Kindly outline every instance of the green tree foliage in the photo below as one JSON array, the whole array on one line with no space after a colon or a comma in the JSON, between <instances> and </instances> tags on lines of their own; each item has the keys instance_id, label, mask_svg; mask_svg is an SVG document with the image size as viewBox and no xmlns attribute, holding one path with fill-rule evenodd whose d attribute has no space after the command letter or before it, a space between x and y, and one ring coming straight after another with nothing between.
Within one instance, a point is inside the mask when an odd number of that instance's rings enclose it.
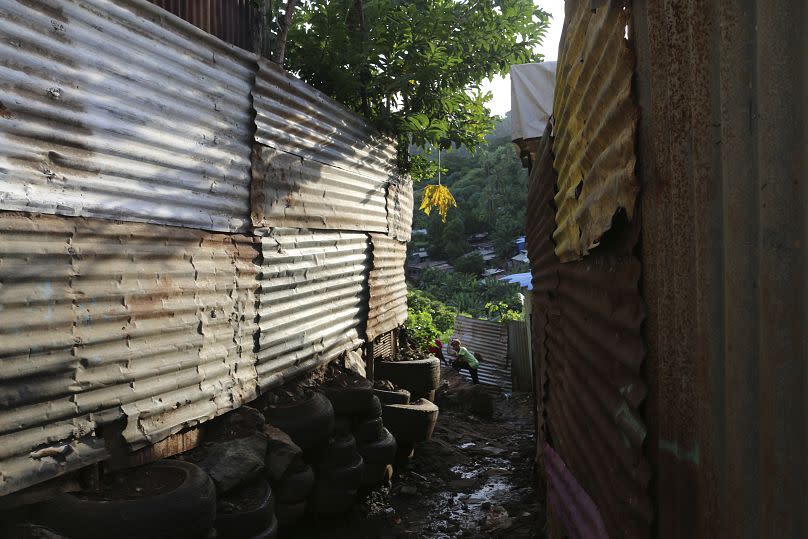
<instances>
[{"instance_id":1,"label":"green tree foliage","mask_svg":"<svg viewBox=\"0 0 808 539\"><path fill-rule=\"evenodd\" d=\"M455 260L454 267L458 272L474 275L480 277L484 271L484 259L478 252L474 251L473 252L466 254Z\"/></svg>"},{"instance_id":2,"label":"green tree foliage","mask_svg":"<svg viewBox=\"0 0 808 539\"><path fill-rule=\"evenodd\" d=\"M443 153L442 164L447 170L443 181L451 190L459 206L459 211L451 212L445 225L435 216L426 216L416 211L414 217L414 228L427 228L429 243L427 249L431 256L448 260L456 265L456 257L469 252L471 248L467 241L468 235L487 231L498 256L503 259L513 255L515 250L514 240L524 233L527 202L527 171L523 169L508 135L497 138L491 137L472 154L462 149ZM501 125L509 123L507 116Z\"/></svg>"},{"instance_id":3,"label":"green tree foliage","mask_svg":"<svg viewBox=\"0 0 808 539\"><path fill-rule=\"evenodd\" d=\"M428 268L423 274L419 283L419 289L428 296L453 308L460 312L476 318L490 318L499 312L490 311L486 304L495 304L500 310L521 312L522 308L518 285L492 279L480 279L473 275L456 272L446 272Z\"/></svg>"},{"instance_id":4,"label":"green tree foliage","mask_svg":"<svg viewBox=\"0 0 808 539\"><path fill-rule=\"evenodd\" d=\"M529 0L305 0L299 6L289 30L287 60L288 68L316 87L370 119L383 130L399 137L400 165L406 170L410 168L409 144L422 148L430 146L446 148L463 146L472 149L484 141L484 137L495 125L486 103L492 96L479 88L484 79L506 74L511 64L540 61L541 55L534 51L548 29L549 15ZM416 180L430 178L436 169L420 161L412 171Z\"/></svg>"},{"instance_id":5,"label":"green tree foliage","mask_svg":"<svg viewBox=\"0 0 808 539\"><path fill-rule=\"evenodd\" d=\"M422 291L413 289L408 292L408 317L405 325L409 335L417 344L422 351L426 352L429 346L433 343L435 338L450 335L453 331L455 319L458 314L457 310L434 299Z\"/></svg>"}]
</instances>

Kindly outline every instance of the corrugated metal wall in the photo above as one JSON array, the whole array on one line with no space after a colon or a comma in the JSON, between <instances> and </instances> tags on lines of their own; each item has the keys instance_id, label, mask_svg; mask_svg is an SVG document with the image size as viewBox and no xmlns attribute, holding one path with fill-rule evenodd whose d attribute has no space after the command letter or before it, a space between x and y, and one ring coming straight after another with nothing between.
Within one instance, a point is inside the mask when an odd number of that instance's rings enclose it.
<instances>
[{"instance_id":1,"label":"corrugated metal wall","mask_svg":"<svg viewBox=\"0 0 808 539\"><path fill-rule=\"evenodd\" d=\"M808 7L799 1L699 2L684 0L657 2L635 1L634 12L638 56L637 87L643 114L640 127L643 231L642 235L643 287L649 308L646 330L650 395L646 416L650 427L649 450L658 471L653 492L658 504L657 537L711 538L808 537L808 396L806 328L808 293L806 210L808 206L808 63Z\"/></svg>"},{"instance_id":2,"label":"corrugated metal wall","mask_svg":"<svg viewBox=\"0 0 808 539\"><path fill-rule=\"evenodd\" d=\"M414 203L413 185L411 181L403 179L399 179L389 184L387 195L387 205L389 228L389 234L398 240L406 242L410 241L411 237Z\"/></svg>"},{"instance_id":3,"label":"corrugated metal wall","mask_svg":"<svg viewBox=\"0 0 808 539\"><path fill-rule=\"evenodd\" d=\"M3 80L0 90L0 205L4 209L141 221L221 231L246 231L249 224L249 180L251 137L250 91L255 71L254 56L222 42L146 2L137 0L109 2L71 0L58 3L4 2L0 9L0 76Z\"/></svg>"},{"instance_id":4,"label":"corrugated metal wall","mask_svg":"<svg viewBox=\"0 0 808 539\"><path fill-rule=\"evenodd\" d=\"M0 87L0 467L0 496L108 457L108 449L135 449L242 404L268 388L364 344L369 306L368 278L372 263L369 231L410 236L412 186L395 175L395 146L358 117L302 82L263 62L253 111L251 97L257 63L254 56L222 42L144 0L73 0L64 2L4 2L0 8L0 69L5 81ZM402 247L390 234L391 256L403 264L400 273L386 257L377 256L378 272L389 287L378 294L397 316L379 311L377 319L390 327L406 311ZM388 209L389 182L401 187L398 204ZM250 208L250 150L256 148L252 179L254 207ZM263 228L253 230L251 214ZM260 237L233 234L242 230Z\"/></svg>"},{"instance_id":5,"label":"corrugated metal wall","mask_svg":"<svg viewBox=\"0 0 808 539\"><path fill-rule=\"evenodd\" d=\"M496 386L506 390L511 390L512 386L510 365L508 361L508 333L506 325L498 322L474 319L458 315L455 320L454 335L472 353L480 352L483 358L478 367L478 375L480 382ZM462 370L461 374L470 379L467 370Z\"/></svg>"},{"instance_id":6,"label":"corrugated metal wall","mask_svg":"<svg viewBox=\"0 0 808 539\"><path fill-rule=\"evenodd\" d=\"M317 162L348 170L352 170L366 177L388 181L397 174L395 142L381 135L363 119L340 104L287 73L271 62L261 59L259 63L259 72L253 92L253 100L256 112L256 131L255 140L261 144Z\"/></svg>"},{"instance_id":7,"label":"corrugated metal wall","mask_svg":"<svg viewBox=\"0 0 808 539\"><path fill-rule=\"evenodd\" d=\"M582 260L562 263L554 252L553 232L556 228L554 198L558 180L553 165L552 140L548 127L539 149L539 159L532 170L529 184L527 238L528 252L533 270L535 347L537 351L535 370L539 377L541 443L547 440L578 484L558 493L550 482L548 498L560 500L560 507L551 512L551 528L573 536L585 536L597 527L587 520L565 518L588 504L586 499L565 497L583 493L593 501L610 537L648 537L654 512L647 488L651 478L651 467L644 455L646 429L639 409L647 393L641 369L645 351L641 334L644 306L639 290L640 263L634 254L639 232L638 223L615 223L603 241Z\"/></svg>"},{"instance_id":8,"label":"corrugated metal wall","mask_svg":"<svg viewBox=\"0 0 808 539\"><path fill-rule=\"evenodd\" d=\"M316 232L294 229L272 229L261 240L262 261L259 294L259 321L260 331L257 369L262 389L276 383L281 379L331 360L346 350L358 348L363 342L367 312L367 280L370 267L370 246L367 234L323 231Z\"/></svg>"},{"instance_id":9,"label":"corrugated metal wall","mask_svg":"<svg viewBox=\"0 0 808 539\"><path fill-rule=\"evenodd\" d=\"M59 460L35 461L28 453L44 445L78 446L78 439L91 438L97 428L122 419L124 439L135 448L164 437L182 427L210 418L257 396L253 336L255 332L255 268L252 261L258 254L251 238L150 225L26 215L2 212L0 216L0 403L0 458L3 462L0 494L22 488L59 469Z\"/></svg>"},{"instance_id":10,"label":"corrugated metal wall","mask_svg":"<svg viewBox=\"0 0 808 539\"><path fill-rule=\"evenodd\" d=\"M508 336L508 356L511 367L512 375L512 386L514 391L531 392L533 389L533 375L531 361L531 351L528 328L527 327L528 322L522 321L510 321L506 323Z\"/></svg>"},{"instance_id":11,"label":"corrugated metal wall","mask_svg":"<svg viewBox=\"0 0 808 539\"><path fill-rule=\"evenodd\" d=\"M252 50L251 20L257 15L253 7L254 3L250 0L149 0L154 4L179 17L210 34L215 36L226 42L247 50Z\"/></svg>"},{"instance_id":12,"label":"corrugated metal wall","mask_svg":"<svg viewBox=\"0 0 808 539\"><path fill-rule=\"evenodd\" d=\"M372 269L369 275L369 311L366 331L368 339L372 340L381 334L392 331L403 324L407 318L407 288L405 280L404 268L407 246L406 244L388 236L379 234L371 234L372 260Z\"/></svg>"},{"instance_id":13,"label":"corrugated metal wall","mask_svg":"<svg viewBox=\"0 0 808 539\"><path fill-rule=\"evenodd\" d=\"M570 0L565 3L565 22L560 45L553 113L555 121L554 166L559 176L558 191L555 197L557 227L553 234L556 253L562 261L578 260L599 243L604 233L610 229L614 215L620 211L631 220L639 185L634 171L636 160L635 151L637 120L639 114L632 95L633 53L624 37L629 13L621 1L604 2L595 10L591 0Z\"/></svg>"}]
</instances>

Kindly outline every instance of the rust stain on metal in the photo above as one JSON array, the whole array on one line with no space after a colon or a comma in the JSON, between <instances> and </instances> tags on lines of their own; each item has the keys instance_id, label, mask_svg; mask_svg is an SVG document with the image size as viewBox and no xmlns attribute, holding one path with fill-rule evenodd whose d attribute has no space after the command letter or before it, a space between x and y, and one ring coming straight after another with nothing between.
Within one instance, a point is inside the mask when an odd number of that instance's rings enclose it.
<instances>
[{"instance_id":1,"label":"rust stain on metal","mask_svg":"<svg viewBox=\"0 0 808 539\"><path fill-rule=\"evenodd\" d=\"M368 339L373 340L378 336L396 329L406 321L407 315L407 288L404 267L406 259L406 244L384 234L371 234L372 264L369 276L369 309L366 333Z\"/></svg>"},{"instance_id":2,"label":"rust stain on metal","mask_svg":"<svg viewBox=\"0 0 808 539\"><path fill-rule=\"evenodd\" d=\"M554 166L558 173L558 192L555 196L557 211L557 228L553 233L556 254L564 262L582 258L600 242L601 238L610 228L616 213L624 212L630 221L633 217L639 183L635 174L635 147L638 112L632 93L634 56L624 36L629 18L621 2L610 2L594 11L586 0L566 2L566 15L559 56L556 88L553 111L555 120Z\"/></svg>"},{"instance_id":3,"label":"rust stain on metal","mask_svg":"<svg viewBox=\"0 0 808 539\"><path fill-rule=\"evenodd\" d=\"M254 351L256 270L253 261L259 255L251 237L208 233L184 228L0 212L0 407L0 460L4 471L0 478L0 494L14 491L73 468L30 462L29 452L45 443L74 447L76 465L105 458L104 442L95 435L98 428L120 419L126 423L123 435L130 448L137 449L240 405L256 396L257 380Z\"/></svg>"},{"instance_id":4,"label":"rust stain on metal","mask_svg":"<svg viewBox=\"0 0 808 539\"><path fill-rule=\"evenodd\" d=\"M647 392L641 369L645 353L641 332L645 309L639 292L640 262L632 253L638 237L638 228L630 223L610 233L618 236L598 247L584 260L562 263L555 254L552 233L555 228L553 195L557 184L548 126L539 148L539 158L531 173L528 201L527 246L533 270L534 310L533 318L538 376L540 440L546 440L561 457L582 487L591 497L603 518L609 537L640 538L650 533L653 512L648 487L652 472L644 452L646 428L639 410Z\"/></svg>"}]
</instances>

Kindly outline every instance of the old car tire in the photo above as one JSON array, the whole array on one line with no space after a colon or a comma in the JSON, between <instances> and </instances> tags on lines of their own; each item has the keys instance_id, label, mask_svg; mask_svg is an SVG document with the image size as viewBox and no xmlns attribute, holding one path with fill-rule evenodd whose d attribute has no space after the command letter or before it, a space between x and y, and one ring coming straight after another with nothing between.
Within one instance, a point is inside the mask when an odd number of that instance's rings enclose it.
<instances>
[{"instance_id":1,"label":"old car tire","mask_svg":"<svg viewBox=\"0 0 808 539\"><path fill-rule=\"evenodd\" d=\"M434 403L436 397L437 391L432 389L431 391L418 394L411 395L411 400L414 401L418 400L422 398Z\"/></svg>"},{"instance_id":2,"label":"old car tire","mask_svg":"<svg viewBox=\"0 0 808 539\"><path fill-rule=\"evenodd\" d=\"M310 493L314 483L315 477L313 469L310 466L306 465L298 470L288 470L280 480L275 485L275 492L276 498L279 503L290 504L294 504L306 499Z\"/></svg>"},{"instance_id":3,"label":"old car tire","mask_svg":"<svg viewBox=\"0 0 808 539\"><path fill-rule=\"evenodd\" d=\"M306 500L294 504L286 503L278 503L276 507L276 517L278 521L279 528L287 528L293 525L302 519L305 514L307 506Z\"/></svg>"},{"instance_id":4,"label":"old car tire","mask_svg":"<svg viewBox=\"0 0 808 539\"><path fill-rule=\"evenodd\" d=\"M329 445L324 451L319 461L320 466L333 467L337 467L351 463L356 452L356 440L352 434L348 434L335 437Z\"/></svg>"},{"instance_id":5,"label":"old car tire","mask_svg":"<svg viewBox=\"0 0 808 539\"><path fill-rule=\"evenodd\" d=\"M351 428L352 424L351 420L349 417L337 415L335 419L335 425L333 435L338 436L348 434L350 434L352 430Z\"/></svg>"},{"instance_id":6,"label":"old car tire","mask_svg":"<svg viewBox=\"0 0 808 539\"><path fill-rule=\"evenodd\" d=\"M239 539L243 537L258 534L267 528L274 518L275 502L272 489L266 480L262 479L242 488L249 488L257 486L260 490L257 496L257 503L255 507L244 511L229 513L217 512L215 526L217 533L217 539ZM227 497L219 499L219 507L227 501Z\"/></svg>"},{"instance_id":7,"label":"old car tire","mask_svg":"<svg viewBox=\"0 0 808 539\"><path fill-rule=\"evenodd\" d=\"M327 442L334 428L335 419L333 406L326 396L318 392L313 392L302 400L291 404L267 406L268 418L270 424L286 432L295 443L304 450L310 449Z\"/></svg>"},{"instance_id":8,"label":"old car tire","mask_svg":"<svg viewBox=\"0 0 808 539\"><path fill-rule=\"evenodd\" d=\"M417 442L428 440L431 436L437 420L439 410L437 406L425 399L421 399L413 403L397 405L385 405L383 411L383 418L385 426L390 430L398 441Z\"/></svg>"},{"instance_id":9,"label":"old car tire","mask_svg":"<svg viewBox=\"0 0 808 539\"><path fill-rule=\"evenodd\" d=\"M320 470L320 480L326 482L333 487L348 490L354 490L358 489L361 483L364 469L364 461L359 453L355 453L351 462L344 466L336 467L325 467Z\"/></svg>"},{"instance_id":10,"label":"old car tire","mask_svg":"<svg viewBox=\"0 0 808 539\"><path fill-rule=\"evenodd\" d=\"M324 393L330 400L334 408L336 414L345 415L363 415L367 413L367 409L371 406L370 402L373 396L373 385L371 381L363 378L358 378L349 382L347 386L325 386L321 388Z\"/></svg>"},{"instance_id":11,"label":"old car tire","mask_svg":"<svg viewBox=\"0 0 808 539\"><path fill-rule=\"evenodd\" d=\"M370 418L381 417L382 413L382 405L380 399L375 395L373 395L371 400L362 417L366 418Z\"/></svg>"},{"instance_id":12,"label":"old car tire","mask_svg":"<svg viewBox=\"0 0 808 539\"><path fill-rule=\"evenodd\" d=\"M424 394L438 388L440 384L440 360L434 357L428 357L423 359L402 361L380 361L375 363L375 375L377 379L385 379L400 387L405 388L413 394Z\"/></svg>"},{"instance_id":13,"label":"old car tire","mask_svg":"<svg viewBox=\"0 0 808 539\"><path fill-rule=\"evenodd\" d=\"M177 460L162 460L131 471L129 477L153 473L173 475L180 484L169 491L133 499L108 500L92 499L71 494L63 494L41 504L36 508L34 519L36 524L42 524L70 537L93 539L108 539L111 533L118 539L136 539L144 537L167 539L182 538L195 539L205 536L213 526L216 513L216 492L212 481L205 472L193 464Z\"/></svg>"},{"instance_id":14,"label":"old car tire","mask_svg":"<svg viewBox=\"0 0 808 539\"><path fill-rule=\"evenodd\" d=\"M359 445L357 449L365 461L371 463L377 463L382 462L386 464L393 463L396 454L397 444L395 437L390 432L387 428L382 428L382 436L379 440Z\"/></svg>"},{"instance_id":15,"label":"old car tire","mask_svg":"<svg viewBox=\"0 0 808 539\"><path fill-rule=\"evenodd\" d=\"M277 518L273 517L271 522L268 527L259 533L250 537L250 539L277 539L278 535L278 530L279 524Z\"/></svg>"},{"instance_id":16,"label":"old car tire","mask_svg":"<svg viewBox=\"0 0 808 539\"><path fill-rule=\"evenodd\" d=\"M381 417L376 417L370 419L360 420L356 425L354 429L354 434L358 444L377 441L382 438L384 429L383 422Z\"/></svg>"},{"instance_id":17,"label":"old car tire","mask_svg":"<svg viewBox=\"0 0 808 539\"><path fill-rule=\"evenodd\" d=\"M382 404L407 404L410 402L411 396L410 392L405 389L400 389L395 391L391 391L378 389L374 389L374 393L379 399Z\"/></svg>"}]
</instances>

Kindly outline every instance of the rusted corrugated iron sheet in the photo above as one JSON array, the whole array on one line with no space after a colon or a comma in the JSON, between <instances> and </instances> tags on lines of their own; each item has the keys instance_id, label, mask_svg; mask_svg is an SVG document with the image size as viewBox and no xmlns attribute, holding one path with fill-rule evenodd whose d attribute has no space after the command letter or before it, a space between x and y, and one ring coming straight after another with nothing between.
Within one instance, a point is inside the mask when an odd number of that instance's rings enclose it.
<instances>
[{"instance_id":1,"label":"rusted corrugated iron sheet","mask_svg":"<svg viewBox=\"0 0 808 539\"><path fill-rule=\"evenodd\" d=\"M392 331L403 324L407 318L407 288L404 267L406 259L407 245L389 236L378 234L371 234L372 264L369 276L369 309L366 332L367 338L371 340L384 333Z\"/></svg>"},{"instance_id":2,"label":"rusted corrugated iron sheet","mask_svg":"<svg viewBox=\"0 0 808 539\"><path fill-rule=\"evenodd\" d=\"M267 60L261 59L253 93L253 101L256 113L255 123L256 127L255 140L264 145L314 161L353 171L365 176L386 181L397 172L395 144L393 140L380 134L358 115Z\"/></svg>"},{"instance_id":3,"label":"rusted corrugated iron sheet","mask_svg":"<svg viewBox=\"0 0 808 539\"><path fill-rule=\"evenodd\" d=\"M555 228L553 198L556 182L548 131L545 135L529 183L527 242L533 274L535 308L533 317L538 361L536 369L545 379L540 385L544 417L544 437L558 453L596 505L611 538L647 538L651 528L652 506L647 489L651 474L643 449L645 429L639 408L647 392L641 373L644 349L640 331L645 308L639 292L640 263L632 253L639 232L635 225L612 230L613 239L595 249L586 259L562 264L554 254L552 232Z\"/></svg>"},{"instance_id":4,"label":"rusted corrugated iron sheet","mask_svg":"<svg viewBox=\"0 0 808 539\"><path fill-rule=\"evenodd\" d=\"M458 315L455 320L454 335L471 353L481 353L483 358L478 367L478 374L480 382L500 387L506 390L510 390L512 386L510 365L507 358L508 346L508 334L506 325L498 322L474 319ZM468 372L464 369L460 373L470 379Z\"/></svg>"},{"instance_id":5,"label":"rusted corrugated iron sheet","mask_svg":"<svg viewBox=\"0 0 808 539\"><path fill-rule=\"evenodd\" d=\"M600 513L592 500L560 457L546 442L543 446L543 459L548 491L547 497L549 504L554 512L562 522L568 536L573 539L609 539L608 535Z\"/></svg>"},{"instance_id":6,"label":"rusted corrugated iron sheet","mask_svg":"<svg viewBox=\"0 0 808 539\"><path fill-rule=\"evenodd\" d=\"M252 120L250 92L255 70L255 57L215 38L144 0L88 1L72 0L53 3L9 1L0 5L0 70L3 80L0 95L0 209L141 221L220 231L244 231L249 226L249 178Z\"/></svg>"},{"instance_id":7,"label":"rusted corrugated iron sheet","mask_svg":"<svg viewBox=\"0 0 808 539\"><path fill-rule=\"evenodd\" d=\"M386 201L386 178L382 176L366 176L351 170L338 168L256 143L253 153L252 176L252 224L261 227L306 228L371 232L388 232Z\"/></svg>"},{"instance_id":8,"label":"rusted corrugated iron sheet","mask_svg":"<svg viewBox=\"0 0 808 539\"><path fill-rule=\"evenodd\" d=\"M150 0L153 4L157 5L203 30L217 37L226 42L246 50L253 50L251 35L251 19L257 15L251 0Z\"/></svg>"},{"instance_id":9,"label":"rusted corrugated iron sheet","mask_svg":"<svg viewBox=\"0 0 808 539\"><path fill-rule=\"evenodd\" d=\"M413 183L408 179L399 178L389 184L387 195L387 205L389 229L389 234L397 239L401 241L408 242L411 238L414 204Z\"/></svg>"},{"instance_id":10,"label":"rusted corrugated iron sheet","mask_svg":"<svg viewBox=\"0 0 808 539\"><path fill-rule=\"evenodd\" d=\"M508 321L506 324L508 336L508 357L512 372L512 384L514 391L531 392L533 388L533 377L531 364L530 338L527 326L528 323L524 321Z\"/></svg>"},{"instance_id":11,"label":"rusted corrugated iron sheet","mask_svg":"<svg viewBox=\"0 0 808 539\"><path fill-rule=\"evenodd\" d=\"M318 232L295 229L260 230L262 255L259 297L259 321L260 331L257 369L261 388L265 388L333 359L346 350L358 348L363 342L367 309L367 281L370 263L370 246L367 234L328 231Z\"/></svg>"},{"instance_id":12,"label":"rusted corrugated iron sheet","mask_svg":"<svg viewBox=\"0 0 808 539\"><path fill-rule=\"evenodd\" d=\"M611 228L614 215L622 211L631 221L639 186L635 173L635 147L638 112L632 94L633 54L625 37L628 20L627 10L622 2L613 1L593 10L588 0L571 0L566 3L566 15L560 49L553 111L555 119L554 165L559 174L558 191L555 196L558 226L554 233L555 251L562 261L578 260L596 246L605 232Z\"/></svg>"},{"instance_id":13,"label":"rusted corrugated iron sheet","mask_svg":"<svg viewBox=\"0 0 808 539\"><path fill-rule=\"evenodd\" d=\"M254 346L256 269L251 261L259 255L252 238L151 225L0 212L0 421L0 496L107 456L97 430L121 419L123 439L134 449L233 408L257 395ZM53 449L46 458L36 451L45 448Z\"/></svg>"},{"instance_id":14,"label":"rusted corrugated iron sheet","mask_svg":"<svg viewBox=\"0 0 808 539\"><path fill-rule=\"evenodd\" d=\"M635 2L638 95L642 111L639 151L641 164L643 289L650 307L646 327L650 397L648 405L649 447L657 472L654 491L658 503L657 538L713 538L808 537L808 420L806 321L808 317L808 231L807 131L808 121L808 13L804 2L765 1L735 2L676 0L668 2Z\"/></svg>"}]
</instances>

